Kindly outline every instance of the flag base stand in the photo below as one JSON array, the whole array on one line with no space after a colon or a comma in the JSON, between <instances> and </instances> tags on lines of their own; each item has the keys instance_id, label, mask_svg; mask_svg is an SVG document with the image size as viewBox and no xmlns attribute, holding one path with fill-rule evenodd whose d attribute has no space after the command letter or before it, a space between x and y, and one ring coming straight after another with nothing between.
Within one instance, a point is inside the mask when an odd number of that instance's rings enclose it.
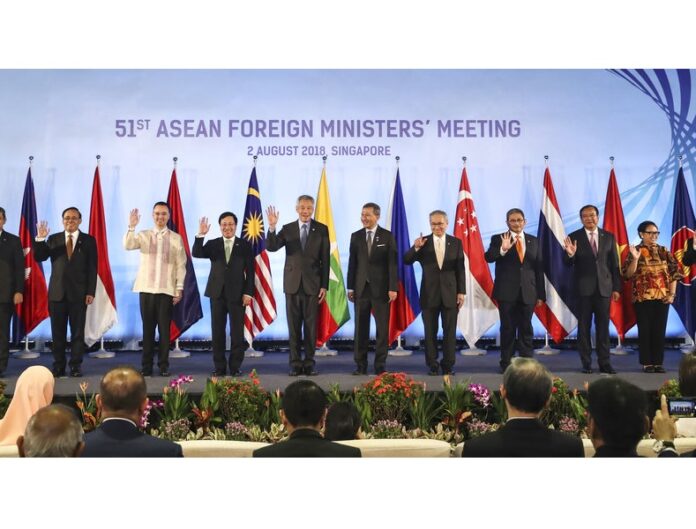
<instances>
[{"instance_id":1,"label":"flag base stand","mask_svg":"<svg viewBox=\"0 0 696 529\"><path fill-rule=\"evenodd\" d=\"M169 354L169 358L186 358L191 356L191 353L189 351L185 351L179 348L179 340L178 338L175 342L175 346L173 350L171 350Z\"/></svg>"},{"instance_id":2,"label":"flag base stand","mask_svg":"<svg viewBox=\"0 0 696 529\"><path fill-rule=\"evenodd\" d=\"M476 347L470 347L465 349L461 349L459 352L460 355L465 356L483 356L487 354L487 350L478 348Z\"/></svg>"},{"instance_id":3,"label":"flag base stand","mask_svg":"<svg viewBox=\"0 0 696 529\"><path fill-rule=\"evenodd\" d=\"M246 349L244 354L245 358L259 358L264 356L264 352L259 350L255 350L252 345L252 343L249 343L249 347Z\"/></svg>"},{"instance_id":4,"label":"flag base stand","mask_svg":"<svg viewBox=\"0 0 696 529\"><path fill-rule=\"evenodd\" d=\"M337 356L338 354L337 350L331 349L327 347L326 343L324 343L321 347L315 351L315 356L324 357Z\"/></svg>"},{"instance_id":5,"label":"flag base stand","mask_svg":"<svg viewBox=\"0 0 696 529\"><path fill-rule=\"evenodd\" d=\"M87 355L91 358L103 359L107 359L115 357L115 352L105 350L104 345L104 341L103 336L100 341L100 349L96 351L91 352Z\"/></svg>"},{"instance_id":6,"label":"flag base stand","mask_svg":"<svg viewBox=\"0 0 696 529\"><path fill-rule=\"evenodd\" d=\"M560 354L560 350L552 348L549 343L549 338L548 333L545 333L545 345L541 348L534 350L535 354L539 355L548 356L556 355Z\"/></svg>"},{"instance_id":7,"label":"flag base stand","mask_svg":"<svg viewBox=\"0 0 696 529\"><path fill-rule=\"evenodd\" d=\"M633 348L628 348L623 345L620 337L618 337L618 342L616 347L610 349L610 354L621 356L625 356L630 354L633 352Z\"/></svg>"},{"instance_id":8,"label":"flag base stand","mask_svg":"<svg viewBox=\"0 0 696 529\"><path fill-rule=\"evenodd\" d=\"M22 359L32 359L39 358L40 354L38 351L39 345L37 341L34 351L29 350L29 340L27 335L25 338L25 345L24 349L13 354L13 358Z\"/></svg>"},{"instance_id":9,"label":"flag base stand","mask_svg":"<svg viewBox=\"0 0 696 529\"><path fill-rule=\"evenodd\" d=\"M692 336L687 335L684 343L680 348L680 349L683 354L688 354L693 351L696 344L692 338L690 337Z\"/></svg>"},{"instance_id":10,"label":"flag base stand","mask_svg":"<svg viewBox=\"0 0 696 529\"><path fill-rule=\"evenodd\" d=\"M400 334L397 338L397 344L396 348L389 350L388 353L389 356L402 357L410 356L414 353L410 350L404 349L401 344L401 338Z\"/></svg>"}]
</instances>

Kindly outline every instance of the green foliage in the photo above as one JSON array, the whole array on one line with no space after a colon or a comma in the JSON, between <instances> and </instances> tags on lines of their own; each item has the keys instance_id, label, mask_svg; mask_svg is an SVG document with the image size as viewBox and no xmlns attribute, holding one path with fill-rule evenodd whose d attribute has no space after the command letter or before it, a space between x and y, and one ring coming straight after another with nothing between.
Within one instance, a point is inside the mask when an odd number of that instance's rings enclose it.
<instances>
[{"instance_id":1,"label":"green foliage","mask_svg":"<svg viewBox=\"0 0 696 529\"><path fill-rule=\"evenodd\" d=\"M437 420L443 406L437 394L435 393L427 393L423 391L419 393L410 403L409 413L413 427L423 430L429 430Z\"/></svg>"},{"instance_id":2,"label":"green foliage","mask_svg":"<svg viewBox=\"0 0 696 529\"><path fill-rule=\"evenodd\" d=\"M543 412L540 418L547 426L551 426L557 429L566 429L563 425L570 418L574 419L577 423L579 429L585 428L587 419L585 411L587 407L587 403L584 397L576 390L571 391L566 383L560 378L557 377L553 379L551 398L549 405Z\"/></svg>"},{"instance_id":3,"label":"green foliage","mask_svg":"<svg viewBox=\"0 0 696 529\"><path fill-rule=\"evenodd\" d=\"M7 398L4 393L6 386L4 382L0 380L0 419L3 418L9 405L10 399Z\"/></svg>"},{"instance_id":4,"label":"green foliage","mask_svg":"<svg viewBox=\"0 0 696 529\"><path fill-rule=\"evenodd\" d=\"M408 412L415 398L424 391L422 383L414 381L412 377L408 377L405 373L387 373L376 376L373 380L358 387L355 392L355 403L359 410L357 399L362 399L361 405L368 404L372 415L369 422L363 422L363 424L371 424L372 420L392 420L403 424L408 418Z\"/></svg>"},{"instance_id":5,"label":"green foliage","mask_svg":"<svg viewBox=\"0 0 696 529\"><path fill-rule=\"evenodd\" d=\"M237 422L247 425L269 423L269 393L260 387L260 382L254 370L248 379L239 379L235 378L218 380L216 386L218 391L219 407L219 413L223 424Z\"/></svg>"},{"instance_id":6,"label":"green foliage","mask_svg":"<svg viewBox=\"0 0 696 529\"><path fill-rule=\"evenodd\" d=\"M658 397L664 394L668 398L677 398L682 397L678 381L675 379L668 379L657 389Z\"/></svg>"},{"instance_id":7,"label":"green foliage","mask_svg":"<svg viewBox=\"0 0 696 529\"><path fill-rule=\"evenodd\" d=\"M208 379L198 405L193 406L192 411L194 418L194 428L197 429L201 428L205 433L214 426L220 425L223 419L219 416L220 402L216 378L213 379Z\"/></svg>"}]
</instances>

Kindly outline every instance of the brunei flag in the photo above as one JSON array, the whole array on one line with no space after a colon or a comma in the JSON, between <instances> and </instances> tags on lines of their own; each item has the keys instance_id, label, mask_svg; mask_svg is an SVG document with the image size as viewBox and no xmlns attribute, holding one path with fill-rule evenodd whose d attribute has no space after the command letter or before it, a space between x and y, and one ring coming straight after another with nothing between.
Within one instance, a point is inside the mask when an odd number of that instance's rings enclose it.
<instances>
[{"instance_id":1,"label":"brunei flag","mask_svg":"<svg viewBox=\"0 0 696 529\"><path fill-rule=\"evenodd\" d=\"M325 167L321 174L314 219L328 226L330 245L330 258L329 285L325 302L319 305L317 317L317 334L316 345L321 346L350 318L344 280L340 262L340 254L338 248Z\"/></svg>"}]
</instances>

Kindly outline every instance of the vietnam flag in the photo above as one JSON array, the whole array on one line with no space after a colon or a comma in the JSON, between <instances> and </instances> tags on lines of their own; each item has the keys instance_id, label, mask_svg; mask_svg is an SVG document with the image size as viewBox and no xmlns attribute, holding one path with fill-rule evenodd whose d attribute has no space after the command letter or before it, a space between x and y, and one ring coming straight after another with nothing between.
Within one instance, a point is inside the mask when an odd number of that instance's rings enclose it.
<instances>
[{"instance_id":1,"label":"vietnam flag","mask_svg":"<svg viewBox=\"0 0 696 529\"><path fill-rule=\"evenodd\" d=\"M603 229L613 234L616 241L619 260L619 269L628 256L629 250L629 241L619 192L614 169L611 168L605 204ZM621 298L617 301L611 301L610 308L610 318L617 330L617 334L623 340L626 332L636 324L636 317L632 299L632 286L631 281L623 280Z\"/></svg>"},{"instance_id":2,"label":"vietnam flag","mask_svg":"<svg viewBox=\"0 0 696 529\"><path fill-rule=\"evenodd\" d=\"M350 318L344 280L342 272L332 212L330 197L325 169L323 167L318 192L314 219L328 226L330 246L330 260L329 285L325 301L318 306L316 345L321 346Z\"/></svg>"}]
</instances>

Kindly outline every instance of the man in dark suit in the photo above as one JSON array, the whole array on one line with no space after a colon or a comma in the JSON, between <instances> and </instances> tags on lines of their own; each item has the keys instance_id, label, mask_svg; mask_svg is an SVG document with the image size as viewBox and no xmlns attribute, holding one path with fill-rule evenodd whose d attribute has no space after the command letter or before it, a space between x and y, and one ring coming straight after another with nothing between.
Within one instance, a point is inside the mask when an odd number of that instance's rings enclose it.
<instances>
[{"instance_id":1,"label":"man in dark suit","mask_svg":"<svg viewBox=\"0 0 696 529\"><path fill-rule=\"evenodd\" d=\"M462 457L584 457L583 444L579 437L550 429L539 420L540 415L550 402L553 383L552 376L542 364L532 358L515 358L505 371L500 391L508 412L508 421L496 431L465 441Z\"/></svg>"},{"instance_id":2,"label":"man in dark suit","mask_svg":"<svg viewBox=\"0 0 696 529\"><path fill-rule=\"evenodd\" d=\"M619 270L618 257L615 239L611 233L598 228L599 214L597 207L592 204L581 207L580 217L584 227L571 233L565 240L565 249L564 262L574 268L574 281L577 299L578 332L578 349L582 364L582 373L592 373L590 331L593 314L595 323L597 356L600 372L610 374L616 373L610 362L609 351L609 321L610 299L619 300L622 285Z\"/></svg>"},{"instance_id":3,"label":"man in dark suit","mask_svg":"<svg viewBox=\"0 0 696 529\"><path fill-rule=\"evenodd\" d=\"M81 212L75 207L68 207L62 213L64 231L48 237L49 229L46 221L41 221L37 227L37 236L34 243L34 256L37 261L51 260L51 275L48 288L49 308L52 335L53 373L55 377L65 377L67 336L67 327L69 321L71 338L70 377L82 377L81 364L85 349L84 336L86 309L94 300L97 278L97 248L95 239L90 235L78 230L81 220Z\"/></svg>"},{"instance_id":4,"label":"man in dark suit","mask_svg":"<svg viewBox=\"0 0 696 529\"><path fill-rule=\"evenodd\" d=\"M364 228L351 234L348 272L347 277L347 297L355 306L354 358L356 365L353 375L363 375L367 373L367 354L369 339L370 313L374 313L376 329L376 338L374 368L377 375L385 371L389 345L388 340L390 312L390 303L396 299L398 287L397 256L396 242L390 231L378 226L381 209L376 203L367 203L362 207L361 220Z\"/></svg>"},{"instance_id":5,"label":"man in dark suit","mask_svg":"<svg viewBox=\"0 0 696 529\"><path fill-rule=\"evenodd\" d=\"M285 224L277 234L276 227L279 215L277 210L272 205L267 208L267 215L269 227L266 242L267 250L273 252L285 246L286 256L284 271L284 290L286 297L286 311L289 333L290 361L290 376L297 376L303 373L310 376L317 375L314 358L316 337L316 322L318 305L325 300L329 280L330 250L328 230L327 226L311 218L314 211L314 198L307 195L301 195L297 200L296 207L298 221ZM304 361L300 354L300 344L304 336Z\"/></svg>"},{"instance_id":6,"label":"man in dark suit","mask_svg":"<svg viewBox=\"0 0 696 529\"><path fill-rule=\"evenodd\" d=\"M425 336L426 359L429 375L436 376L440 367L443 374L452 374L455 361L456 329L458 312L464 302L466 290L464 257L462 243L458 238L445 234L449 222L446 213L440 210L434 210L429 216L432 235L425 237L419 236L404 256L404 263L410 265L417 261L421 263L422 271L420 299ZM443 334L442 359L439 366L436 340L440 315L442 319Z\"/></svg>"},{"instance_id":7,"label":"man in dark suit","mask_svg":"<svg viewBox=\"0 0 696 529\"><path fill-rule=\"evenodd\" d=\"M299 380L290 384L283 393L280 414L281 419L289 434L289 439L272 445L258 449L253 452L253 457L361 457L360 449L332 442L322 437L321 432L325 421L327 410L327 400L324 392L315 382L308 380Z\"/></svg>"},{"instance_id":8,"label":"man in dark suit","mask_svg":"<svg viewBox=\"0 0 696 529\"><path fill-rule=\"evenodd\" d=\"M500 319L500 348L501 352L500 367L502 373L507 368L514 353L516 337L520 357L533 357L533 334L532 319L535 305L540 305L546 300L542 257L537 238L523 232L526 222L522 209L514 208L508 211L506 216L509 232L493 236L485 256L487 262L495 262L495 278L493 296L498 304Z\"/></svg>"},{"instance_id":9,"label":"man in dark suit","mask_svg":"<svg viewBox=\"0 0 696 529\"><path fill-rule=\"evenodd\" d=\"M130 366L119 366L108 371L101 380L99 393L95 398L101 414L102 421L99 427L85 435L85 447L82 457L183 457L182 446L170 441L153 437L141 431L138 426L141 418L148 404L145 379L139 371Z\"/></svg>"},{"instance_id":10,"label":"man in dark suit","mask_svg":"<svg viewBox=\"0 0 696 529\"><path fill-rule=\"evenodd\" d=\"M6 213L4 208L0 207L0 376L2 376L7 367L9 351L10 321L16 305L23 303L24 281L24 258L20 239L15 235L11 234L4 230L6 219Z\"/></svg>"},{"instance_id":11,"label":"man in dark suit","mask_svg":"<svg viewBox=\"0 0 696 529\"><path fill-rule=\"evenodd\" d=\"M244 358L244 317L245 309L251 302L254 292L254 259L251 247L248 242L235 236L237 221L236 215L231 212L224 212L219 217L219 224L222 236L203 244L204 238L210 228L207 217L203 217L199 224L199 232L196 236L192 250L193 257L211 259L211 269L204 295L210 298L214 376L225 376L227 366L225 356L225 330L228 317L230 321L231 351L229 359L229 373L233 376L241 375L240 367Z\"/></svg>"}]
</instances>

